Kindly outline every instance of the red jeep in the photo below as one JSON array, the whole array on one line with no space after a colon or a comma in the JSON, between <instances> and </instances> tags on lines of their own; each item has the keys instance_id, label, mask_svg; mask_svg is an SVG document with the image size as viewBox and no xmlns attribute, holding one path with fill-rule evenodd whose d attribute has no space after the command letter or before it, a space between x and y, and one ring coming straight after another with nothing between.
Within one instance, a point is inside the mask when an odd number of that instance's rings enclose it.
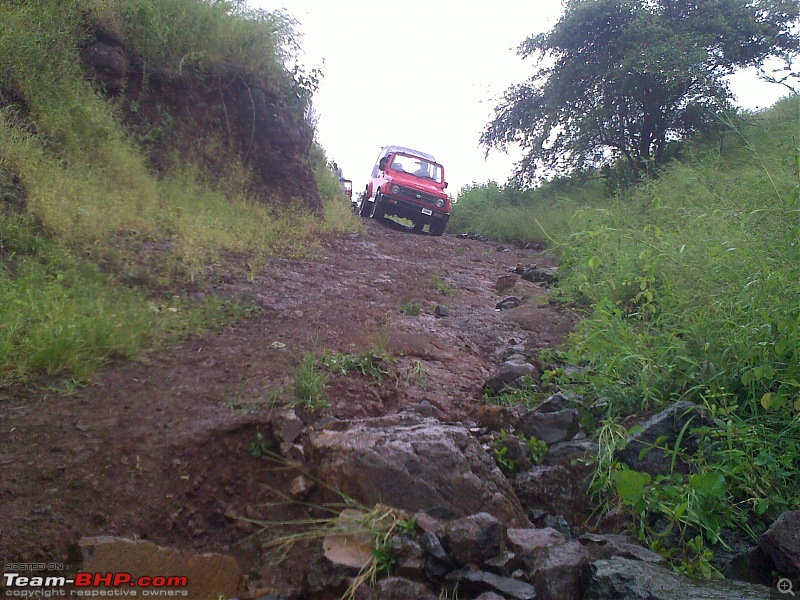
<instances>
[{"instance_id":1,"label":"red jeep","mask_svg":"<svg viewBox=\"0 0 800 600\"><path fill-rule=\"evenodd\" d=\"M372 172L370 180L362 197L358 212L362 216L370 218L381 218L385 215L393 215L411 220L415 231L422 231L425 225L429 225L430 235L442 236L449 219L451 207L449 196L444 191L447 185L444 179L444 169L431 155L411 149L398 146L385 146L381 151Z\"/></svg>"}]
</instances>

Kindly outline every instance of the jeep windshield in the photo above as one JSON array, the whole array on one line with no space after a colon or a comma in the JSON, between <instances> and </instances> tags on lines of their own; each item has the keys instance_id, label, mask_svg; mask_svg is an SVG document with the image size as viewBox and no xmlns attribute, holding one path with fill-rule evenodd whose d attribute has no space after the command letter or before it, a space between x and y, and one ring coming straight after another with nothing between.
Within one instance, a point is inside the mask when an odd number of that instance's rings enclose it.
<instances>
[{"instance_id":1,"label":"jeep windshield","mask_svg":"<svg viewBox=\"0 0 800 600\"><path fill-rule=\"evenodd\" d=\"M440 165L422 158L405 154L395 154L392 158L390 166L393 170L410 174L419 178L442 183L442 169Z\"/></svg>"}]
</instances>

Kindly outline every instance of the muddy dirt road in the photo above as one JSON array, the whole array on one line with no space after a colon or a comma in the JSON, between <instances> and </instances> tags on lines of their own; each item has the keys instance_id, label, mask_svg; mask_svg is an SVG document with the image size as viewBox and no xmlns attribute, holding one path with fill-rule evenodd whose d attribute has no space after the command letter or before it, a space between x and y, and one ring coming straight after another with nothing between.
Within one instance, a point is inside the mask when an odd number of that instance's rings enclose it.
<instances>
[{"instance_id":1,"label":"muddy dirt road","mask_svg":"<svg viewBox=\"0 0 800 600\"><path fill-rule=\"evenodd\" d=\"M271 489L287 485L287 474L252 456L248 449L274 405L275 391L289 384L298 360L308 350L357 353L384 346L389 351L391 376L377 382L358 373L330 377L326 393L330 408L300 414L307 420L382 415L421 405L444 420L467 420L479 404L483 382L498 365L505 347L520 343L531 349L553 345L570 327L570 317L547 303L545 287L519 279L511 292L497 292L496 281L516 265L553 265L552 259L535 251L449 236L439 238L414 234L369 221L363 233L323 241L319 260L296 261L270 258L253 282L243 274L231 275L208 292L249 297L262 310L219 333L188 339L181 343L99 371L90 385L67 397L53 394L3 400L0 406L0 557L7 561L70 562L70 548L81 536L112 535L146 539L183 549L232 553L246 569L259 562L257 543L239 543L253 528L235 516L264 518ZM496 303L510 293L522 299L522 306L497 312ZM450 315L438 319L431 308L446 304Z\"/></svg>"}]
</instances>

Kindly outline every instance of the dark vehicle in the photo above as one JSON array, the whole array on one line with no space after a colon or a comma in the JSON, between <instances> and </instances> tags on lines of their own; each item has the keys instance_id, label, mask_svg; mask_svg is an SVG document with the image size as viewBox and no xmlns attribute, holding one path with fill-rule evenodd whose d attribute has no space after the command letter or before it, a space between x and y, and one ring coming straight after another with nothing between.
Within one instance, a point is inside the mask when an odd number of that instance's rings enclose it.
<instances>
[{"instance_id":1,"label":"dark vehicle","mask_svg":"<svg viewBox=\"0 0 800 600\"><path fill-rule=\"evenodd\" d=\"M431 235L438 236L442 235L449 220L451 208L450 199L444 190L448 186L444 179L444 168L429 154L399 146L385 146L380 152L358 209L359 215L370 218L381 218L386 215L393 215L411 220L415 231L421 231L428 224Z\"/></svg>"}]
</instances>

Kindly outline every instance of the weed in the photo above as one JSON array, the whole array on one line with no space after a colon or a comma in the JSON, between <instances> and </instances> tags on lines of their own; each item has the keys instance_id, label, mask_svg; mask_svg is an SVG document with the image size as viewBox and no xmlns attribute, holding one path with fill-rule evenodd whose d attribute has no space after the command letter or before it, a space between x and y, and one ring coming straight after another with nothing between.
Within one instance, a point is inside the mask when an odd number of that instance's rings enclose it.
<instances>
[{"instance_id":1,"label":"weed","mask_svg":"<svg viewBox=\"0 0 800 600\"><path fill-rule=\"evenodd\" d=\"M314 352L308 352L303 355L294 371L293 378L293 390L294 396L293 405L302 405L313 410L318 410L330 406L324 393L328 378L328 374L319 368Z\"/></svg>"},{"instance_id":2,"label":"weed","mask_svg":"<svg viewBox=\"0 0 800 600\"><path fill-rule=\"evenodd\" d=\"M423 389L427 389L426 378L426 369L422 362L418 360L414 360L406 369L406 385L411 386L417 386Z\"/></svg>"},{"instance_id":3,"label":"weed","mask_svg":"<svg viewBox=\"0 0 800 600\"><path fill-rule=\"evenodd\" d=\"M495 440L492 446L492 452L495 458L495 460L506 475L512 475L516 473L519 466L519 461L508 456L509 448L507 444L505 443L508 438L508 431L501 429L499 438Z\"/></svg>"},{"instance_id":4,"label":"weed","mask_svg":"<svg viewBox=\"0 0 800 600\"><path fill-rule=\"evenodd\" d=\"M431 285L441 294L447 296L454 296L458 294L459 290L447 283L439 273L433 273L430 278Z\"/></svg>"},{"instance_id":5,"label":"weed","mask_svg":"<svg viewBox=\"0 0 800 600\"><path fill-rule=\"evenodd\" d=\"M528 451L528 455L531 461L535 464L541 463L547 453L548 447L546 443L538 439L534 436L527 437L520 433L519 438L522 443L526 445Z\"/></svg>"},{"instance_id":6,"label":"weed","mask_svg":"<svg viewBox=\"0 0 800 600\"><path fill-rule=\"evenodd\" d=\"M400 307L401 312L409 316L419 316L421 312L421 304L417 301L412 300L404 304Z\"/></svg>"},{"instance_id":7,"label":"weed","mask_svg":"<svg viewBox=\"0 0 800 600\"><path fill-rule=\"evenodd\" d=\"M259 431L258 431L253 442L248 445L248 450L251 455L257 458L261 458L267 455L269 451L269 447L264 438L263 434Z\"/></svg>"},{"instance_id":8,"label":"weed","mask_svg":"<svg viewBox=\"0 0 800 600\"><path fill-rule=\"evenodd\" d=\"M385 357L374 352L369 351L356 354L350 354L334 353L325 350L319 360L321 367L330 373L345 375L354 371L361 373L362 375L371 377L375 382L380 382L384 376L388 375L388 371L385 368L386 361Z\"/></svg>"}]
</instances>

